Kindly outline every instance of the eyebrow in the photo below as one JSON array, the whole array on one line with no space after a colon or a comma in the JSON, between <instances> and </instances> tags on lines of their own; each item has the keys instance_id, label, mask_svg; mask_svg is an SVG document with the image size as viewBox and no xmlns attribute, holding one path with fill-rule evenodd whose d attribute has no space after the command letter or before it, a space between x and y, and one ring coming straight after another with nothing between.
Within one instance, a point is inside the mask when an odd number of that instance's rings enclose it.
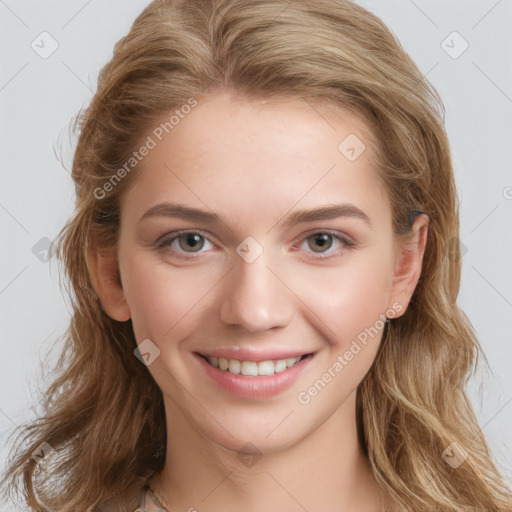
<instances>
[{"instance_id":1,"label":"eyebrow","mask_svg":"<svg viewBox=\"0 0 512 512\"><path fill-rule=\"evenodd\" d=\"M292 213L279 223L286 227L296 224L316 221L321 220L328 220L340 217L349 217L363 220L369 227L373 227L369 217L364 211L352 204L345 203L343 204L336 204L328 205L312 209L313 210L301 210Z\"/></svg>"},{"instance_id":2,"label":"eyebrow","mask_svg":"<svg viewBox=\"0 0 512 512\"><path fill-rule=\"evenodd\" d=\"M366 223L369 227L372 227L372 223L369 217L364 211L352 204L348 203L327 205L308 210L301 210L293 212L276 224L286 227L289 227L295 224L334 219L341 217L348 217L360 219ZM173 202L165 202L156 205L147 210L140 220L152 217L175 217L187 220L212 224L219 224L223 223L221 217L215 213L208 211Z\"/></svg>"}]
</instances>

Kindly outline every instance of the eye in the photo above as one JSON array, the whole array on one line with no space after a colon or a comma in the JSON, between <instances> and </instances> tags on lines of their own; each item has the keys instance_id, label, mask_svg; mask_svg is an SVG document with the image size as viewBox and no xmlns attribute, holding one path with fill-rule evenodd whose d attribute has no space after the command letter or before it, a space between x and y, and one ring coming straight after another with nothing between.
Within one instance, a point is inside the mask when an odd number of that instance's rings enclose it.
<instances>
[{"instance_id":1,"label":"eye","mask_svg":"<svg viewBox=\"0 0 512 512\"><path fill-rule=\"evenodd\" d=\"M166 236L156 243L159 248L164 248L169 247L179 254L187 253L191 254L205 252L200 250L204 248L208 250L213 248L213 244L208 239L208 238L197 232L182 232L171 234L174 236Z\"/></svg>"},{"instance_id":2,"label":"eye","mask_svg":"<svg viewBox=\"0 0 512 512\"><path fill-rule=\"evenodd\" d=\"M342 251L356 246L355 242L338 234L332 233L328 231L318 231L302 238L298 249L310 254L314 259L327 259L333 257L339 256ZM169 249L179 257L187 257L186 255L200 254L211 250L215 247L208 237L199 232L193 231L181 231L166 235L155 243L156 247L163 250Z\"/></svg>"},{"instance_id":3,"label":"eye","mask_svg":"<svg viewBox=\"0 0 512 512\"><path fill-rule=\"evenodd\" d=\"M354 247L356 244L349 239L327 231L320 231L315 233L310 234L303 238L299 248L302 250L304 245L311 250L303 249L312 254L314 258L325 259L339 255L343 249ZM337 247L339 251L335 251Z\"/></svg>"},{"instance_id":4,"label":"eye","mask_svg":"<svg viewBox=\"0 0 512 512\"><path fill-rule=\"evenodd\" d=\"M315 252L324 252L331 248L333 244L333 235L326 233L317 233L310 236L306 239L308 247L310 248Z\"/></svg>"}]
</instances>

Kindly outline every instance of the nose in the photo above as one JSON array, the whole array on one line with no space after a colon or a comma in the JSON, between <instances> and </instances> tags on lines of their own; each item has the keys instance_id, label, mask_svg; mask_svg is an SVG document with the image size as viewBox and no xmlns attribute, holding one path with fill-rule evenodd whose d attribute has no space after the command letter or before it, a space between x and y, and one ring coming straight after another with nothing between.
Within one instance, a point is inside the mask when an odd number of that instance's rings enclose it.
<instances>
[{"instance_id":1,"label":"nose","mask_svg":"<svg viewBox=\"0 0 512 512\"><path fill-rule=\"evenodd\" d=\"M294 313L293 295L277 272L267 266L267 262L264 252L260 257L250 264L239 257L235 262L235 268L227 276L227 283L220 311L221 320L227 324L239 326L252 333L263 331L276 327L282 327L290 323Z\"/></svg>"}]
</instances>

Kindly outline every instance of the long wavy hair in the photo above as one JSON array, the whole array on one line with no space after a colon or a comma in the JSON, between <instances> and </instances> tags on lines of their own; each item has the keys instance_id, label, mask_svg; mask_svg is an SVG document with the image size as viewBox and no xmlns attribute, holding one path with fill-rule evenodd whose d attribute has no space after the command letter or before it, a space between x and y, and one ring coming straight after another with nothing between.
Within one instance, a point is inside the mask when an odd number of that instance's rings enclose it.
<instances>
[{"instance_id":1,"label":"long wavy hair","mask_svg":"<svg viewBox=\"0 0 512 512\"><path fill-rule=\"evenodd\" d=\"M79 136L71 170L76 192L76 210L58 235L57 255L65 270L66 291L72 299L72 316L54 378L42 398L44 412L34 421L19 428L3 482L6 495L18 495L32 510L68 512L91 509L106 502L121 503L128 490L161 471L165 462L166 432L162 393L149 373L134 355L136 344L131 321L117 322L104 313L91 277L91 252L97 248L116 246L120 223L119 203L137 171L129 172L111 188L104 186L137 149L142 137L166 116L195 99L227 87L250 98L305 99L353 112L366 122L377 142L379 170L392 203L394 232L400 235L410 227L410 213L419 209L430 216L429 236L420 278L406 313L388 324L372 367L358 387L356 417L361 441L376 479L385 495L386 511L395 503L400 511L512 511L511 485L496 467L465 390L468 379L475 371L482 351L469 320L456 304L461 274L458 207L450 149L444 125L444 103L381 19L349 0L160 0L151 3L136 19L129 33L116 44L113 57L100 73L97 90L88 107L79 112L73 125ZM55 450L46 469L41 469L33 452ZM459 467L446 463L446 453L459 455Z\"/></svg>"}]
</instances>

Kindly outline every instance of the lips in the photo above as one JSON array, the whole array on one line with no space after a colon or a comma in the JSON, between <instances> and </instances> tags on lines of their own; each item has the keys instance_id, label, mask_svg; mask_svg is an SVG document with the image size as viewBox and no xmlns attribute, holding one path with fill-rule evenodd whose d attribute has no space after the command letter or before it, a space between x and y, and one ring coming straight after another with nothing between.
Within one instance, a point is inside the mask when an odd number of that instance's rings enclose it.
<instances>
[{"instance_id":1,"label":"lips","mask_svg":"<svg viewBox=\"0 0 512 512\"><path fill-rule=\"evenodd\" d=\"M278 352L274 351L271 355L286 356L293 356L273 359L268 357L268 353L244 350L235 350L231 349L214 354L195 353L196 358L209 380L232 395L244 398L269 398L283 392L291 386L314 360L315 353L304 353L300 354L283 351ZM224 357L235 353L241 355L237 358L231 357Z\"/></svg>"}]
</instances>

